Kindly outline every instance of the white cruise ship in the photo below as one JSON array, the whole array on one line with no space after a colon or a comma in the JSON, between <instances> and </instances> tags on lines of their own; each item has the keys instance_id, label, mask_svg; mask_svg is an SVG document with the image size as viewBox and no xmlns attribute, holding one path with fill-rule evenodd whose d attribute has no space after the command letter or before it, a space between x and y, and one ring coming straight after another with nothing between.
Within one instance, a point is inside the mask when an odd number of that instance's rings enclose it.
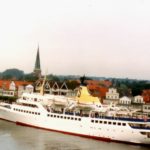
<instances>
[{"instance_id":1,"label":"white cruise ship","mask_svg":"<svg viewBox=\"0 0 150 150\"><path fill-rule=\"evenodd\" d=\"M92 97L85 86L80 86L80 91L78 95L78 98L74 99L69 98L62 96L58 96L42 94L31 93L31 94L24 93L21 98L17 100L17 102L12 104L4 103L0 103L0 118L8 121L15 122L16 124L28 126L47 130L60 132L62 133L91 138L99 140L120 142L137 144L150 145L150 119L146 117L142 118L134 118L131 113L127 113L121 117L118 110L113 110L117 113L110 114L111 111L101 105L98 98ZM84 99L90 99L90 103L84 103ZM119 117L117 114L118 111Z\"/></svg>"}]
</instances>

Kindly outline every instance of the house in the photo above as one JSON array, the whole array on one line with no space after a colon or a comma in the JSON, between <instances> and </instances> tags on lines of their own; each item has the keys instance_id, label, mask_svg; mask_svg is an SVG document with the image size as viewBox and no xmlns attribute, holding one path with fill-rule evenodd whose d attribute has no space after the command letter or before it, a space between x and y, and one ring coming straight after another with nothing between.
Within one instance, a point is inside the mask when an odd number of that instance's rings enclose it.
<instances>
[{"instance_id":1,"label":"house","mask_svg":"<svg viewBox=\"0 0 150 150\"><path fill-rule=\"evenodd\" d=\"M124 105L131 105L131 99L129 97L125 96L123 96L123 97L119 99L119 104Z\"/></svg>"},{"instance_id":2,"label":"house","mask_svg":"<svg viewBox=\"0 0 150 150\"><path fill-rule=\"evenodd\" d=\"M150 103L146 103L148 104L144 104L143 107L143 112L148 113L150 114Z\"/></svg>"},{"instance_id":3,"label":"house","mask_svg":"<svg viewBox=\"0 0 150 150\"><path fill-rule=\"evenodd\" d=\"M10 96L11 97L18 96L19 93L20 95L20 91L18 91L22 88L21 87L23 87L22 89L25 89L23 88L28 85L31 84L32 84L32 82L22 81L18 81L4 80L0 80L0 95L3 96Z\"/></svg>"},{"instance_id":4,"label":"house","mask_svg":"<svg viewBox=\"0 0 150 150\"><path fill-rule=\"evenodd\" d=\"M132 103L137 104L143 104L144 102L143 97L139 95L137 97L136 95L133 99Z\"/></svg>"},{"instance_id":5,"label":"house","mask_svg":"<svg viewBox=\"0 0 150 150\"><path fill-rule=\"evenodd\" d=\"M108 91L107 93L106 91L106 100L105 98L104 103L108 104L113 103L118 104L119 100L119 92L118 94L117 89L113 88L109 88Z\"/></svg>"},{"instance_id":6,"label":"house","mask_svg":"<svg viewBox=\"0 0 150 150\"><path fill-rule=\"evenodd\" d=\"M67 95L70 90L68 88L65 82L62 83L60 82L46 81L44 85L44 92L47 93L57 95ZM43 83L43 80L39 80L35 82L35 91L38 92L39 92Z\"/></svg>"},{"instance_id":7,"label":"house","mask_svg":"<svg viewBox=\"0 0 150 150\"><path fill-rule=\"evenodd\" d=\"M21 84L18 88L18 97L22 97L21 96L24 92L27 93L33 93L34 91L34 86L30 84L26 86L21 86Z\"/></svg>"},{"instance_id":8,"label":"house","mask_svg":"<svg viewBox=\"0 0 150 150\"><path fill-rule=\"evenodd\" d=\"M114 100L118 100L119 98L119 92L118 94L117 89L113 88L109 88L108 92L106 94L106 99Z\"/></svg>"}]
</instances>

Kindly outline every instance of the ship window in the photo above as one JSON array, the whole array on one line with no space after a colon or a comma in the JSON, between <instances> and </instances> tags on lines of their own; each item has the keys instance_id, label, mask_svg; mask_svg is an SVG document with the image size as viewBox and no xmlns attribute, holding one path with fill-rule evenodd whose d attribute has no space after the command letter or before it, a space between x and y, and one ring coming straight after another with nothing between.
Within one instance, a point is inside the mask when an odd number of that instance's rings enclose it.
<instances>
[{"instance_id":1,"label":"ship window","mask_svg":"<svg viewBox=\"0 0 150 150\"><path fill-rule=\"evenodd\" d=\"M118 123L119 127L121 124L122 123Z\"/></svg>"},{"instance_id":2,"label":"ship window","mask_svg":"<svg viewBox=\"0 0 150 150\"><path fill-rule=\"evenodd\" d=\"M66 117L63 118L66 119Z\"/></svg>"},{"instance_id":3,"label":"ship window","mask_svg":"<svg viewBox=\"0 0 150 150\"><path fill-rule=\"evenodd\" d=\"M40 113L37 114L40 115Z\"/></svg>"},{"instance_id":4,"label":"ship window","mask_svg":"<svg viewBox=\"0 0 150 150\"><path fill-rule=\"evenodd\" d=\"M37 112L35 112L35 115L37 115Z\"/></svg>"},{"instance_id":5,"label":"ship window","mask_svg":"<svg viewBox=\"0 0 150 150\"><path fill-rule=\"evenodd\" d=\"M15 111L15 108L14 109Z\"/></svg>"},{"instance_id":6,"label":"ship window","mask_svg":"<svg viewBox=\"0 0 150 150\"><path fill-rule=\"evenodd\" d=\"M124 126L126 126L126 123L121 124Z\"/></svg>"},{"instance_id":7,"label":"ship window","mask_svg":"<svg viewBox=\"0 0 150 150\"><path fill-rule=\"evenodd\" d=\"M53 117L53 115L50 116Z\"/></svg>"},{"instance_id":8,"label":"ship window","mask_svg":"<svg viewBox=\"0 0 150 150\"><path fill-rule=\"evenodd\" d=\"M141 134L146 135L148 133L144 132L140 132Z\"/></svg>"},{"instance_id":9,"label":"ship window","mask_svg":"<svg viewBox=\"0 0 150 150\"><path fill-rule=\"evenodd\" d=\"M92 123L94 123L94 120L91 120Z\"/></svg>"},{"instance_id":10,"label":"ship window","mask_svg":"<svg viewBox=\"0 0 150 150\"><path fill-rule=\"evenodd\" d=\"M63 116L59 116L62 118L63 118Z\"/></svg>"},{"instance_id":11,"label":"ship window","mask_svg":"<svg viewBox=\"0 0 150 150\"><path fill-rule=\"evenodd\" d=\"M46 115L49 117L49 114Z\"/></svg>"},{"instance_id":12,"label":"ship window","mask_svg":"<svg viewBox=\"0 0 150 150\"><path fill-rule=\"evenodd\" d=\"M23 110L20 111L23 112Z\"/></svg>"},{"instance_id":13,"label":"ship window","mask_svg":"<svg viewBox=\"0 0 150 150\"><path fill-rule=\"evenodd\" d=\"M104 124L107 124L107 121L104 121Z\"/></svg>"},{"instance_id":14,"label":"ship window","mask_svg":"<svg viewBox=\"0 0 150 150\"><path fill-rule=\"evenodd\" d=\"M72 120L75 118L71 117L71 121Z\"/></svg>"},{"instance_id":15,"label":"ship window","mask_svg":"<svg viewBox=\"0 0 150 150\"><path fill-rule=\"evenodd\" d=\"M81 118L78 118L79 121L81 121Z\"/></svg>"},{"instance_id":16,"label":"ship window","mask_svg":"<svg viewBox=\"0 0 150 150\"><path fill-rule=\"evenodd\" d=\"M24 114L26 112L24 109Z\"/></svg>"},{"instance_id":17,"label":"ship window","mask_svg":"<svg viewBox=\"0 0 150 150\"><path fill-rule=\"evenodd\" d=\"M58 119L60 116L57 116Z\"/></svg>"},{"instance_id":18,"label":"ship window","mask_svg":"<svg viewBox=\"0 0 150 150\"><path fill-rule=\"evenodd\" d=\"M56 115L53 116L56 117Z\"/></svg>"},{"instance_id":19,"label":"ship window","mask_svg":"<svg viewBox=\"0 0 150 150\"><path fill-rule=\"evenodd\" d=\"M116 125L116 122L113 122L113 125Z\"/></svg>"},{"instance_id":20,"label":"ship window","mask_svg":"<svg viewBox=\"0 0 150 150\"><path fill-rule=\"evenodd\" d=\"M70 119L70 117L67 118Z\"/></svg>"},{"instance_id":21,"label":"ship window","mask_svg":"<svg viewBox=\"0 0 150 150\"><path fill-rule=\"evenodd\" d=\"M99 121L99 123L104 123L101 121Z\"/></svg>"},{"instance_id":22,"label":"ship window","mask_svg":"<svg viewBox=\"0 0 150 150\"><path fill-rule=\"evenodd\" d=\"M98 123L98 120L95 120L95 123Z\"/></svg>"},{"instance_id":23,"label":"ship window","mask_svg":"<svg viewBox=\"0 0 150 150\"><path fill-rule=\"evenodd\" d=\"M34 112L31 113L34 114Z\"/></svg>"},{"instance_id":24,"label":"ship window","mask_svg":"<svg viewBox=\"0 0 150 150\"><path fill-rule=\"evenodd\" d=\"M113 124L111 123L113 122L108 122L109 125Z\"/></svg>"}]
</instances>

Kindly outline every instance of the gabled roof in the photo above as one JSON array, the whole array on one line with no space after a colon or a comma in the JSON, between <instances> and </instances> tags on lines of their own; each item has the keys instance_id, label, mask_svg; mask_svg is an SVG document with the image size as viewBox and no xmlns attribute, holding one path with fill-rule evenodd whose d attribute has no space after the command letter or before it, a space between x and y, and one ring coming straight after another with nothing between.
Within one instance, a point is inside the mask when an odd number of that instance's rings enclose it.
<instances>
[{"instance_id":1,"label":"gabled roof","mask_svg":"<svg viewBox=\"0 0 150 150\"><path fill-rule=\"evenodd\" d=\"M125 96L124 96L120 98L120 100L127 101L131 101L131 99L129 97Z\"/></svg>"}]
</instances>

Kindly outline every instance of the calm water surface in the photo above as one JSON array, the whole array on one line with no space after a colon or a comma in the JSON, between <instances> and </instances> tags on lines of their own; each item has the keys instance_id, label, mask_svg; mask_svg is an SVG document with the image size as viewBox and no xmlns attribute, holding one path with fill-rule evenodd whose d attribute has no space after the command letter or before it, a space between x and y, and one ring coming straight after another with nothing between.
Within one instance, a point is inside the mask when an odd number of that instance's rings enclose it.
<instances>
[{"instance_id":1,"label":"calm water surface","mask_svg":"<svg viewBox=\"0 0 150 150\"><path fill-rule=\"evenodd\" d=\"M27 127L19 126L13 123L8 122L0 120L0 150L149 150L149 148L147 147L129 145L125 144L112 143L103 142L79 137L67 135L59 133L46 131Z\"/></svg>"}]
</instances>

